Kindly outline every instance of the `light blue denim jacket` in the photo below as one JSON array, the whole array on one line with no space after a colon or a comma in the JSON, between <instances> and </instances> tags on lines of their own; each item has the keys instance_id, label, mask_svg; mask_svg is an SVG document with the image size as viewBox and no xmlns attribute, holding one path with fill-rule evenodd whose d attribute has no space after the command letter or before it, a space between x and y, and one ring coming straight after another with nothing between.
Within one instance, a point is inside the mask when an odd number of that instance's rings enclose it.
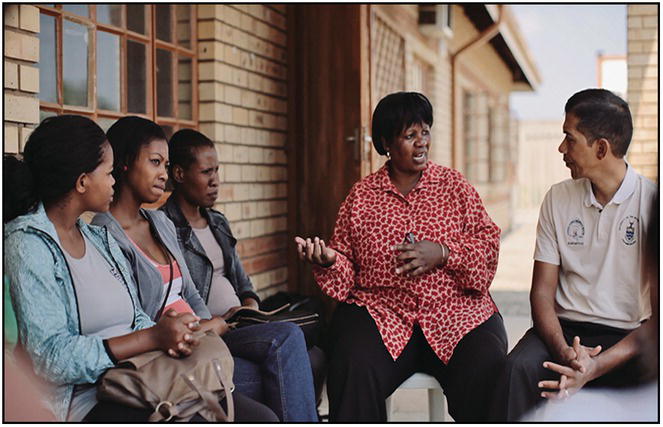
<instances>
[{"instance_id":1,"label":"light blue denim jacket","mask_svg":"<svg viewBox=\"0 0 663 427\"><path fill-rule=\"evenodd\" d=\"M10 280L10 291L18 325L19 341L31 358L36 374L50 382L53 387L48 392L48 403L58 419L66 420L72 396L74 385L95 383L106 370L114 365L108 354L100 337L80 335L80 317L73 280L54 226L47 216L41 203L35 212L18 217L7 224L4 231L4 269ZM129 292L133 304L134 314L133 330L143 329L155 325L140 307L131 274L124 257L116 242L105 228L88 225L79 218L78 227L109 263L119 271Z\"/></svg>"}]
</instances>

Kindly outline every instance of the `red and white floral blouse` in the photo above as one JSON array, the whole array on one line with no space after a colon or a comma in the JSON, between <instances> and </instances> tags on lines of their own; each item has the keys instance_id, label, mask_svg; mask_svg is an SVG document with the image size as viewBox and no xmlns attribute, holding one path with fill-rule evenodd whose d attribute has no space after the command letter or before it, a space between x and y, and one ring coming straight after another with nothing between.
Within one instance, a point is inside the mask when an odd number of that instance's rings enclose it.
<instances>
[{"instance_id":1,"label":"red and white floral blouse","mask_svg":"<svg viewBox=\"0 0 663 427\"><path fill-rule=\"evenodd\" d=\"M410 339L415 321L419 324L428 342L444 364L448 363L458 342L470 331L488 319L497 309L488 291L496 270L499 250L500 229L489 217L477 192L458 171L429 162L415 188L404 197L389 179L387 165L355 184L340 208L333 235L328 245L339 253L336 263L327 269L315 265L313 270L317 283L326 294L340 301L365 306L376 323L385 345L395 361ZM437 267L417 277L411 277L395 274L397 252L390 249L393 245L403 243L407 232L412 232L417 240L428 240L445 244L451 251L445 267Z\"/></svg>"}]
</instances>

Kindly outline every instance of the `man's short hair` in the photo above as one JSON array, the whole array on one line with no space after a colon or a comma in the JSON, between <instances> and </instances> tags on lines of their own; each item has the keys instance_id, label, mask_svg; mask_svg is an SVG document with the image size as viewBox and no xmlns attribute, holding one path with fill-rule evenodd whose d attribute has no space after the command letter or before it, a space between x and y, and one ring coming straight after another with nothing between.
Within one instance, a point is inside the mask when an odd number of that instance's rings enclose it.
<instances>
[{"instance_id":1,"label":"man's short hair","mask_svg":"<svg viewBox=\"0 0 663 427\"><path fill-rule=\"evenodd\" d=\"M606 89L587 89L576 93L568 100L565 106L565 113L573 115L579 119L577 128L587 139L590 145L597 139L604 138L608 141L614 155L621 158L626 154L630 143L633 131L632 117L627 102Z\"/></svg>"}]
</instances>

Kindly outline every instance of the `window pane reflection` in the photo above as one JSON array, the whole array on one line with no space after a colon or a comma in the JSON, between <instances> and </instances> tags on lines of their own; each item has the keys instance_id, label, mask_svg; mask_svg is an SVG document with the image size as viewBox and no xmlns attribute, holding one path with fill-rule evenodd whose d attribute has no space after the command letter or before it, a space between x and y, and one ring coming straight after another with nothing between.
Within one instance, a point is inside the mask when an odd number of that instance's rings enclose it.
<instances>
[{"instance_id":1,"label":"window pane reflection","mask_svg":"<svg viewBox=\"0 0 663 427\"><path fill-rule=\"evenodd\" d=\"M113 25L118 27L122 27L122 6L117 4L113 5L109 5L97 4L96 7L96 17L97 21L106 24Z\"/></svg>"},{"instance_id":2,"label":"window pane reflection","mask_svg":"<svg viewBox=\"0 0 663 427\"><path fill-rule=\"evenodd\" d=\"M44 120L44 119L48 117L57 116L57 113L52 111L48 111L40 110L39 118L40 122Z\"/></svg>"},{"instance_id":3,"label":"window pane reflection","mask_svg":"<svg viewBox=\"0 0 663 427\"><path fill-rule=\"evenodd\" d=\"M127 93L128 111L135 113L146 113L146 100L147 96L146 89L146 48L144 44L127 39Z\"/></svg>"},{"instance_id":4,"label":"window pane reflection","mask_svg":"<svg viewBox=\"0 0 663 427\"><path fill-rule=\"evenodd\" d=\"M96 57L97 67L97 98L98 108L103 109L120 111L120 41L119 36L104 32L99 31L97 34L97 53Z\"/></svg>"},{"instance_id":5,"label":"window pane reflection","mask_svg":"<svg viewBox=\"0 0 663 427\"><path fill-rule=\"evenodd\" d=\"M146 34L145 15L145 5L139 4L126 4L127 25L127 29L142 34Z\"/></svg>"},{"instance_id":6,"label":"window pane reflection","mask_svg":"<svg viewBox=\"0 0 663 427\"><path fill-rule=\"evenodd\" d=\"M170 139L174 132L173 126L169 125L160 125L164 132L168 140L169 139Z\"/></svg>"},{"instance_id":7,"label":"window pane reflection","mask_svg":"<svg viewBox=\"0 0 663 427\"><path fill-rule=\"evenodd\" d=\"M155 5L154 8L156 15L156 34L157 38L164 41L170 42L172 41L171 32L171 5Z\"/></svg>"},{"instance_id":8,"label":"window pane reflection","mask_svg":"<svg viewBox=\"0 0 663 427\"><path fill-rule=\"evenodd\" d=\"M191 120L192 118L192 58L180 56L178 59L178 118L182 119Z\"/></svg>"},{"instance_id":9,"label":"window pane reflection","mask_svg":"<svg viewBox=\"0 0 663 427\"><path fill-rule=\"evenodd\" d=\"M188 5L176 5L177 17L176 29L177 39L177 43L182 46L187 48L191 47L190 43L191 35L191 21L190 23L191 7Z\"/></svg>"},{"instance_id":10,"label":"window pane reflection","mask_svg":"<svg viewBox=\"0 0 663 427\"><path fill-rule=\"evenodd\" d=\"M115 123L118 120L115 118L98 117L96 121L99 126L101 127L104 132L107 132L111 125Z\"/></svg>"},{"instance_id":11,"label":"window pane reflection","mask_svg":"<svg viewBox=\"0 0 663 427\"><path fill-rule=\"evenodd\" d=\"M63 88L64 104L79 106L88 106L88 48L89 32L87 27L64 19L63 40Z\"/></svg>"},{"instance_id":12,"label":"window pane reflection","mask_svg":"<svg viewBox=\"0 0 663 427\"><path fill-rule=\"evenodd\" d=\"M157 49L156 54L156 59L157 97L157 115L171 117L174 115L172 93L173 88L172 57L172 53L169 51L161 49Z\"/></svg>"},{"instance_id":13,"label":"window pane reflection","mask_svg":"<svg viewBox=\"0 0 663 427\"><path fill-rule=\"evenodd\" d=\"M64 4L63 6L63 10L76 14L80 16L87 17L89 16L88 7L87 5L75 4Z\"/></svg>"},{"instance_id":14,"label":"window pane reflection","mask_svg":"<svg viewBox=\"0 0 663 427\"><path fill-rule=\"evenodd\" d=\"M40 56L38 64L40 89L39 94L40 99L47 102L57 103L57 76L56 47L55 18L44 14L40 14L40 32L39 36L40 48Z\"/></svg>"}]
</instances>

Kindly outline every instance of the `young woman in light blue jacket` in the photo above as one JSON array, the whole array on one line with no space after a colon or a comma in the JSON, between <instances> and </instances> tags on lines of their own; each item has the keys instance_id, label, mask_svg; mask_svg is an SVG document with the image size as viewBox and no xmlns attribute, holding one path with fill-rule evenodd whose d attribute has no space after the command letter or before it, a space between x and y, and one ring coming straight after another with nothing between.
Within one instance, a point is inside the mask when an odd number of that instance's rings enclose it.
<instances>
[{"instance_id":1,"label":"young woman in light blue jacket","mask_svg":"<svg viewBox=\"0 0 663 427\"><path fill-rule=\"evenodd\" d=\"M148 351L160 349L175 357L185 357L195 350L196 341L192 336L198 318L194 315L169 313L154 324L140 307L131 273L119 247L106 229L88 225L78 218L85 211L107 211L113 196L113 152L102 129L89 119L80 116L64 115L45 119L31 135L25 147L24 162L13 168L10 177L5 170L3 221L7 222L4 233L5 255L4 264L18 325L20 346L27 354L36 373L51 385L46 399L57 418L62 421L139 422L147 420L151 411L131 408L109 402L97 402L95 383L103 373L118 361ZM275 420L273 413L259 403L251 402L246 406L235 397L238 420L257 420L254 415L264 410L269 411L264 420Z\"/></svg>"}]
</instances>

